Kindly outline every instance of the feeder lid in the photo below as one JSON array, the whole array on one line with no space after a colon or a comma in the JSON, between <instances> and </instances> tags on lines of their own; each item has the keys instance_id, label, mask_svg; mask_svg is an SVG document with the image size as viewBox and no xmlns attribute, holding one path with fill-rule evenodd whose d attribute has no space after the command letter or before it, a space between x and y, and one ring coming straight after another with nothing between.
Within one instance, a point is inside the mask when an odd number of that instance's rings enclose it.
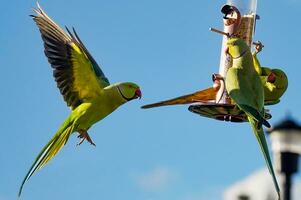
<instances>
[{"instance_id":1,"label":"feeder lid","mask_svg":"<svg viewBox=\"0 0 301 200\"><path fill-rule=\"evenodd\" d=\"M234 11L233 6L229 5L227 5L227 4L223 6L221 10L222 13L225 14L225 15L230 13Z\"/></svg>"}]
</instances>

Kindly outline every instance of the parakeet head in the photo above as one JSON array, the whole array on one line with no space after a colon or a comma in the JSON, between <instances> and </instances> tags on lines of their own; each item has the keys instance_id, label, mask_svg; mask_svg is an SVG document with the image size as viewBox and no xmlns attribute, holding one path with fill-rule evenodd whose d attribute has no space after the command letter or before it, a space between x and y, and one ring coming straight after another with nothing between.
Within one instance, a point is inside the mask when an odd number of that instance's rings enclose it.
<instances>
[{"instance_id":1,"label":"parakeet head","mask_svg":"<svg viewBox=\"0 0 301 200\"><path fill-rule=\"evenodd\" d=\"M238 58L242 56L248 51L250 51L250 49L244 40L243 40L239 38L230 38L227 42L227 47L225 51L226 51L225 53L229 54L233 59Z\"/></svg>"},{"instance_id":2,"label":"parakeet head","mask_svg":"<svg viewBox=\"0 0 301 200\"><path fill-rule=\"evenodd\" d=\"M138 85L134 83L128 82L122 82L124 83L120 83L116 84L116 86L121 96L127 101L133 100L134 99L141 98L142 94L140 89Z\"/></svg>"}]
</instances>

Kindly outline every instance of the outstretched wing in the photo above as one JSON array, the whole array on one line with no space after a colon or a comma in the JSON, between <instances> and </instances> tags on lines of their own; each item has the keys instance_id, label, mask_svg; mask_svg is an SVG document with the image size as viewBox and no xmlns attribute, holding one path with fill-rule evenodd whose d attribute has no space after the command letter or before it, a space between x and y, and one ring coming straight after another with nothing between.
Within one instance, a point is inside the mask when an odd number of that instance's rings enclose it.
<instances>
[{"instance_id":1,"label":"outstretched wing","mask_svg":"<svg viewBox=\"0 0 301 200\"><path fill-rule=\"evenodd\" d=\"M67 29L68 33L64 32L41 8L37 3L37 9L33 9L37 15L31 15L31 16L37 25L41 33L41 36L44 42L44 51L53 69L53 75L60 91L68 105L73 109L74 109L83 102L94 97L105 87L109 85L109 81L108 80L93 58L79 38L74 29L73 28L74 35Z\"/></svg>"}]
</instances>

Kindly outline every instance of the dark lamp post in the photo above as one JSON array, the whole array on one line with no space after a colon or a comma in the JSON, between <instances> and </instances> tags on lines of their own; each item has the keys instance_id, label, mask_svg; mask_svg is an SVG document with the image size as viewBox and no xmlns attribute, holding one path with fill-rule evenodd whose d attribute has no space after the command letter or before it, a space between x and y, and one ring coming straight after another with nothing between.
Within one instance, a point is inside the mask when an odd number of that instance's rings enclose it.
<instances>
[{"instance_id":1,"label":"dark lamp post","mask_svg":"<svg viewBox=\"0 0 301 200\"><path fill-rule=\"evenodd\" d=\"M291 119L285 119L285 120L276 125L271 129L268 132L270 135L272 147L274 158L275 170L283 175L283 179L281 191L282 195L282 200L291 200L291 176L298 171L298 159L301 152L301 126Z\"/></svg>"}]
</instances>

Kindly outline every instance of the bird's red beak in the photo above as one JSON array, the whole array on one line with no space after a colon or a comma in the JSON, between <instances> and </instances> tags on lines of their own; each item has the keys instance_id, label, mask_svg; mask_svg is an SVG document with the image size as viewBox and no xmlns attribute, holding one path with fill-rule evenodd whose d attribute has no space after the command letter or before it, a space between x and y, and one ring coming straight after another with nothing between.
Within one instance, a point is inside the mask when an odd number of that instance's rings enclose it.
<instances>
[{"instance_id":1,"label":"bird's red beak","mask_svg":"<svg viewBox=\"0 0 301 200\"><path fill-rule=\"evenodd\" d=\"M141 99L142 95L142 93L140 89L138 88L135 92L135 97Z\"/></svg>"},{"instance_id":2,"label":"bird's red beak","mask_svg":"<svg viewBox=\"0 0 301 200\"><path fill-rule=\"evenodd\" d=\"M276 81L276 75L272 72L271 72L268 77L267 80L268 82L273 83Z\"/></svg>"}]
</instances>

